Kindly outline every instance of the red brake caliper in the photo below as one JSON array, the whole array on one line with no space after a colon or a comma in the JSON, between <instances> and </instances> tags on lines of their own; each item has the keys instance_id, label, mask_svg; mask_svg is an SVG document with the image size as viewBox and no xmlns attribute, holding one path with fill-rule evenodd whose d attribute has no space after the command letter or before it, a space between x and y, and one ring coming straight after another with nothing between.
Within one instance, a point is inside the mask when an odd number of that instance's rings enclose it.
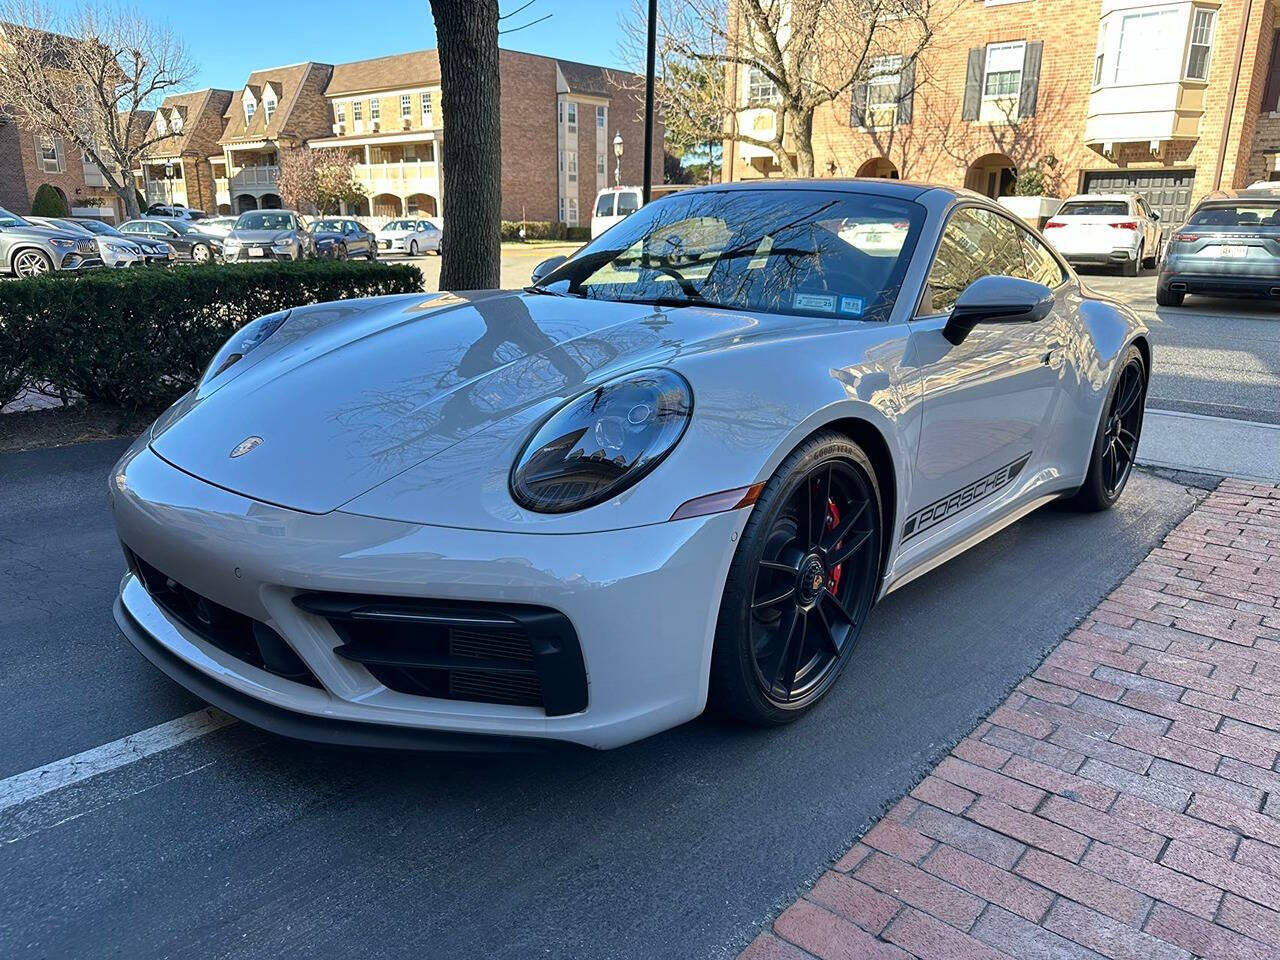
<instances>
[{"instance_id":1,"label":"red brake caliper","mask_svg":"<svg viewBox=\"0 0 1280 960\"><path fill-rule=\"evenodd\" d=\"M826 529L830 531L836 529L840 520L839 510L834 501L829 499L826 523ZM827 588L834 593L838 593L839 584L842 572L842 564L838 564L831 569ZM839 542L834 547L840 547Z\"/></svg>"}]
</instances>

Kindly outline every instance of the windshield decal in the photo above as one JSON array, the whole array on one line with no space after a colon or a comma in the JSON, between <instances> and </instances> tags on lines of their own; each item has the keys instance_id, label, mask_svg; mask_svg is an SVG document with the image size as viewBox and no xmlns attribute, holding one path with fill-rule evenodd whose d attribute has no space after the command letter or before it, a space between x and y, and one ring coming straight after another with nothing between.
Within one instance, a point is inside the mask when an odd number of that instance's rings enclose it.
<instances>
[{"instance_id":1,"label":"windshield decal","mask_svg":"<svg viewBox=\"0 0 1280 960\"><path fill-rule=\"evenodd\" d=\"M836 312L836 299L835 295L802 293L795 293L792 302L793 307L797 309L826 312Z\"/></svg>"}]
</instances>

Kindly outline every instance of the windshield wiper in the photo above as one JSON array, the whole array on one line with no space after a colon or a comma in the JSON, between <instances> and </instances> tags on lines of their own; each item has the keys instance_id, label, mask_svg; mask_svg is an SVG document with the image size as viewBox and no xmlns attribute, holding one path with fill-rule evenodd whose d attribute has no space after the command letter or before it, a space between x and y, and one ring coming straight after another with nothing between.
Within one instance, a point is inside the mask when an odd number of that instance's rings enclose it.
<instances>
[{"instance_id":1,"label":"windshield wiper","mask_svg":"<svg viewBox=\"0 0 1280 960\"><path fill-rule=\"evenodd\" d=\"M610 302L642 304L667 307L697 307L742 312L754 312L752 307L724 303L704 298L676 297L618 297Z\"/></svg>"},{"instance_id":2,"label":"windshield wiper","mask_svg":"<svg viewBox=\"0 0 1280 960\"><path fill-rule=\"evenodd\" d=\"M546 295L556 297L578 299L589 299L582 294L567 292L560 292L535 285L530 285L523 288L524 292L541 295Z\"/></svg>"}]
</instances>

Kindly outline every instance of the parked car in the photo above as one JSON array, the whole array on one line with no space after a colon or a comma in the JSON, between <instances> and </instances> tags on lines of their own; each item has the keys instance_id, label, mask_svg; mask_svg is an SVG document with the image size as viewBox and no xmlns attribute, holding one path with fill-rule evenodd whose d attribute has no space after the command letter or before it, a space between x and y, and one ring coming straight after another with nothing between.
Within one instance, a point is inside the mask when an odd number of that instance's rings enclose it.
<instances>
[{"instance_id":1,"label":"parked car","mask_svg":"<svg viewBox=\"0 0 1280 960\"><path fill-rule=\"evenodd\" d=\"M1144 198L1135 194L1081 194L1069 198L1045 225L1045 236L1072 265L1118 265L1125 276L1137 276L1141 267L1153 267L1159 261L1163 246L1163 233L1158 214L1151 209Z\"/></svg>"},{"instance_id":2,"label":"parked car","mask_svg":"<svg viewBox=\"0 0 1280 960\"><path fill-rule=\"evenodd\" d=\"M1260 188L1216 193L1203 199L1180 228L1170 237L1157 281L1156 300L1161 306L1181 306L1186 293L1280 298L1280 194L1274 190Z\"/></svg>"},{"instance_id":3,"label":"parked car","mask_svg":"<svg viewBox=\"0 0 1280 960\"><path fill-rule=\"evenodd\" d=\"M115 227L93 218L69 218L69 220L100 238L116 238L136 244L141 249L147 265L171 266L177 259L177 253L173 246L164 240L137 233L127 236L123 234Z\"/></svg>"},{"instance_id":4,"label":"parked car","mask_svg":"<svg viewBox=\"0 0 1280 960\"><path fill-rule=\"evenodd\" d=\"M411 256L427 253L439 254L441 250L442 231L427 219L405 218L391 221L376 231L376 238L379 251L385 253L401 253Z\"/></svg>"},{"instance_id":5,"label":"parked car","mask_svg":"<svg viewBox=\"0 0 1280 960\"><path fill-rule=\"evenodd\" d=\"M643 192L641 187L617 186L599 191L596 197L591 224L591 237L594 239L611 227L637 211L643 204Z\"/></svg>"},{"instance_id":6,"label":"parked car","mask_svg":"<svg viewBox=\"0 0 1280 960\"><path fill-rule=\"evenodd\" d=\"M49 218L32 216L27 218L30 222L53 229L66 229L82 235L94 237L98 247L100 257L107 268L123 268L145 265L146 261L145 256L140 246L123 236L117 237L98 236L71 218Z\"/></svg>"},{"instance_id":7,"label":"parked car","mask_svg":"<svg viewBox=\"0 0 1280 960\"><path fill-rule=\"evenodd\" d=\"M1088 511L1115 505L1134 469L1152 356L1149 330L1135 310L1091 293L1037 233L979 194L888 180L758 181L691 190L656 200L574 255L544 264L533 287L475 298L421 293L300 306L250 321L213 356L202 379L121 457L106 487L127 566L114 611L124 635L163 672L230 714L291 736L354 745L457 747L466 735L615 747L686 721L711 707L764 727L797 719L833 689L844 669L890 668L891 657L861 657L856 644L876 601L1057 498ZM854 224L909 224L896 256L877 240ZM1102 526L1075 526L1073 536L1106 536Z\"/></svg>"},{"instance_id":8,"label":"parked car","mask_svg":"<svg viewBox=\"0 0 1280 960\"><path fill-rule=\"evenodd\" d=\"M39 226L0 207L0 270L21 277L32 277L55 271L82 271L103 266L96 239L68 229Z\"/></svg>"},{"instance_id":9,"label":"parked car","mask_svg":"<svg viewBox=\"0 0 1280 960\"><path fill-rule=\"evenodd\" d=\"M346 259L350 257L363 257L369 260L377 259L377 242L375 234L355 218L327 217L313 220L309 225L315 241L317 256L335 259Z\"/></svg>"},{"instance_id":10,"label":"parked car","mask_svg":"<svg viewBox=\"0 0 1280 960\"><path fill-rule=\"evenodd\" d=\"M149 217L172 218L183 219L191 221L200 221L211 217L204 211L189 208L181 204L168 204L152 203L145 212L144 216Z\"/></svg>"},{"instance_id":11,"label":"parked car","mask_svg":"<svg viewBox=\"0 0 1280 960\"><path fill-rule=\"evenodd\" d=\"M198 226L201 231L223 239L233 228L239 217L232 215L205 218L198 221Z\"/></svg>"},{"instance_id":12,"label":"parked car","mask_svg":"<svg viewBox=\"0 0 1280 960\"><path fill-rule=\"evenodd\" d=\"M248 211L240 215L234 228L226 237L224 243L224 256L227 262L244 262L267 259L284 260L300 260L315 257L315 241L303 218L294 211L271 209Z\"/></svg>"},{"instance_id":13,"label":"parked car","mask_svg":"<svg viewBox=\"0 0 1280 960\"><path fill-rule=\"evenodd\" d=\"M173 247L179 259L203 265L223 256L223 240L202 231L190 221L180 218L160 218L156 217L128 221L120 226L120 232L131 237L137 235L163 241Z\"/></svg>"}]
</instances>

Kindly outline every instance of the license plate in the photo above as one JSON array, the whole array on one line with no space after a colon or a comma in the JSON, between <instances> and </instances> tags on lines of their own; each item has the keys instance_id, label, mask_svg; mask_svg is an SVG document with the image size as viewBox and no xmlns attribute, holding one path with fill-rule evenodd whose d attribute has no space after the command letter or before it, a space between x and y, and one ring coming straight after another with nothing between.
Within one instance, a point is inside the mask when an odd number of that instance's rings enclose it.
<instances>
[{"instance_id":1,"label":"license plate","mask_svg":"<svg viewBox=\"0 0 1280 960\"><path fill-rule=\"evenodd\" d=\"M869 244L880 244L883 240L883 235L879 233L868 233L866 236L866 242Z\"/></svg>"},{"instance_id":2,"label":"license plate","mask_svg":"<svg viewBox=\"0 0 1280 960\"><path fill-rule=\"evenodd\" d=\"M1225 258L1243 258L1247 256L1248 247L1245 245L1220 245L1218 248L1218 256Z\"/></svg>"},{"instance_id":3,"label":"license plate","mask_svg":"<svg viewBox=\"0 0 1280 960\"><path fill-rule=\"evenodd\" d=\"M248 252L250 256L256 257L260 257L264 256L264 250L261 248L249 248Z\"/></svg>"}]
</instances>

